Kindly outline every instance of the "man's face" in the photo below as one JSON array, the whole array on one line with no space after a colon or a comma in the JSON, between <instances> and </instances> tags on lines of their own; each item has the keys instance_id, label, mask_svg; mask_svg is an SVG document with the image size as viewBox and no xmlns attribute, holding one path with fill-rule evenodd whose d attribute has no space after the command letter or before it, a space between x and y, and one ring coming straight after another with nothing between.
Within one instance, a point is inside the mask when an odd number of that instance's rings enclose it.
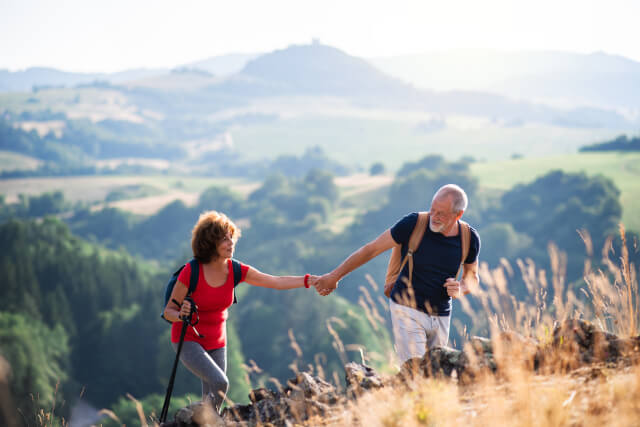
<instances>
[{"instance_id":1,"label":"man's face","mask_svg":"<svg viewBox=\"0 0 640 427\"><path fill-rule=\"evenodd\" d=\"M453 212L453 202L450 197L439 197L432 201L430 212L430 222L429 227L432 232L442 233L450 229L457 220L458 218L458 212Z\"/></svg>"}]
</instances>

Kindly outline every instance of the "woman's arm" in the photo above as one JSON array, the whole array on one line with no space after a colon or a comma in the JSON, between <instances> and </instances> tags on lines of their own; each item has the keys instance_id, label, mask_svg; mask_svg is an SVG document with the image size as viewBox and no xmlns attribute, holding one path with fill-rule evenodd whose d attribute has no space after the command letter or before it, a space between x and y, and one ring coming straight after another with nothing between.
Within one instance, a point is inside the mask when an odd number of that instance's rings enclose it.
<instances>
[{"instance_id":1,"label":"woman's arm","mask_svg":"<svg viewBox=\"0 0 640 427\"><path fill-rule=\"evenodd\" d=\"M264 273L252 267L250 267L246 275L245 281L251 285L281 290L291 289L305 287L304 280L305 276L275 276ZM310 286L315 280L316 276L309 276L307 283Z\"/></svg>"},{"instance_id":2,"label":"woman's arm","mask_svg":"<svg viewBox=\"0 0 640 427\"><path fill-rule=\"evenodd\" d=\"M189 301L185 300L189 287L181 283L183 282L176 281L170 297L164 310L164 318L173 323L181 320L180 317L181 315L185 317L189 315L191 307ZM173 301L175 299L181 306L176 305Z\"/></svg>"}]
</instances>

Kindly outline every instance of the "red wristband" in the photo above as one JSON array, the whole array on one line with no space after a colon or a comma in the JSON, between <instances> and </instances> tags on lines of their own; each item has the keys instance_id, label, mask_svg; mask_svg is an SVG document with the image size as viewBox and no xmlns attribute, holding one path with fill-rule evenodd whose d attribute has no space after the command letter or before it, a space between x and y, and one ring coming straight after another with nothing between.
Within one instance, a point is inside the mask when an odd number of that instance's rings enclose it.
<instances>
[{"instance_id":1,"label":"red wristband","mask_svg":"<svg viewBox=\"0 0 640 427\"><path fill-rule=\"evenodd\" d=\"M304 279L304 284L305 288L309 288L309 285L308 280L310 276L310 274L305 274Z\"/></svg>"}]
</instances>

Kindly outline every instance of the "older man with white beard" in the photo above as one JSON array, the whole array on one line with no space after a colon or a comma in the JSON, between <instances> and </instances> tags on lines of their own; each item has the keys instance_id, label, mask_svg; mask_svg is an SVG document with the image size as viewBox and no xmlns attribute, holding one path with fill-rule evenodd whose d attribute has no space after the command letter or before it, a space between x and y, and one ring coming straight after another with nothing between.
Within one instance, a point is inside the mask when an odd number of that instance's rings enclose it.
<instances>
[{"instance_id":1,"label":"older man with white beard","mask_svg":"<svg viewBox=\"0 0 640 427\"><path fill-rule=\"evenodd\" d=\"M338 280L388 249L393 249L392 264L395 253L397 259L403 258L399 273L385 284L385 294L390 297L390 307L396 351L401 362L416 357L422 357L428 348L446 345L448 341L452 299L470 293L478 284L478 256L480 249L480 239L477 231L460 220L468 204L468 198L463 189L452 183L440 188L433 197L430 212L412 213L407 215L375 239L354 252L333 271L322 276L313 284L321 295L327 295L337 288ZM462 274L461 280L456 279L461 268Z\"/></svg>"}]
</instances>

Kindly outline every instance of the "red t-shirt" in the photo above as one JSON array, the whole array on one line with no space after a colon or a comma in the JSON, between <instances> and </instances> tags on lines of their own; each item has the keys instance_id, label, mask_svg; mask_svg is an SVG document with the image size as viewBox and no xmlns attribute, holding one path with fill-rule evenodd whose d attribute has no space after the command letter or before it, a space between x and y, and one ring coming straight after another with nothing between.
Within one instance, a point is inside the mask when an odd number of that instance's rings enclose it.
<instances>
[{"instance_id":1,"label":"red t-shirt","mask_svg":"<svg viewBox=\"0 0 640 427\"><path fill-rule=\"evenodd\" d=\"M198 282L195 290L191 296L198 307L199 322L195 327L204 338L197 337L191 326L187 328L184 340L197 342L202 345L205 350L219 349L226 345L226 320L228 316L227 310L233 302L233 294L234 286L232 262L228 259L228 272L227 279L223 285L218 287L212 287L206 281L202 267L200 265ZM178 277L177 286L184 286L188 288L191 272L191 265L187 263ZM183 321L177 321L172 324L171 339L174 344L179 342ZM241 282L246 278L249 266L241 264Z\"/></svg>"}]
</instances>

